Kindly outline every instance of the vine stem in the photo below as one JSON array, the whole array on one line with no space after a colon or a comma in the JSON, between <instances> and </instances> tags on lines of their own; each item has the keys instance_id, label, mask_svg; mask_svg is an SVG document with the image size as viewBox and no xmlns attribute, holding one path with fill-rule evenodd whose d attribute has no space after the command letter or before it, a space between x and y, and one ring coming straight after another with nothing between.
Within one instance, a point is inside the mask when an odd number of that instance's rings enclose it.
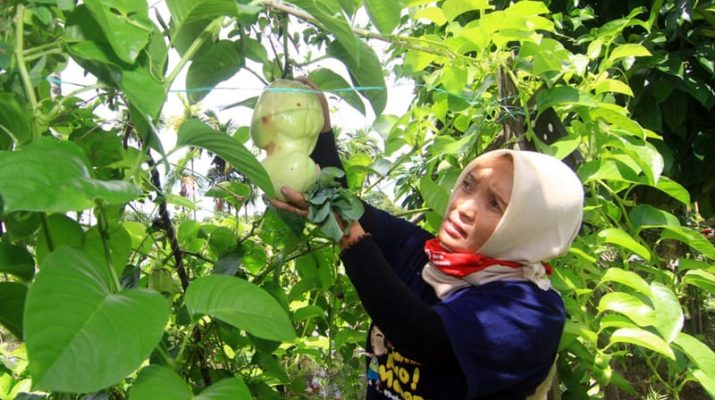
<instances>
[{"instance_id":1,"label":"vine stem","mask_svg":"<svg viewBox=\"0 0 715 400\"><path fill-rule=\"evenodd\" d=\"M213 20L193 42L184 54L178 63L166 77L166 84L168 88L176 78L183 68L192 58L210 36L220 28L223 21L223 17L220 17Z\"/></svg>"},{"instance_id":2,"label":"vine stem","mask_svg":"<svg viewBox=\"0 0 715 400\"><path fill-rule=\"evenodd\" d=\"M52 43L47 43L33 47L24 50L24 56L28 56L32 54L40 52L44 53L44 51L49 50L58 49L56 50L61 50L62 45L61 42L50 42Z\"/></svg>"},{"instance_id":3,"label":"vine stem","mask_svg":"<svg viewBox=\"0 0 715 400\"><path fill-rule=\"evenodd\" d=\"M181 365L187 345L192 336L191 334L187 334L182 341L177 355L174 360L175 366ZM191 324L187 332L193 332L197 325L198 321Z\"/></svg>"},{"instance_id":4,"label":"vine stem","mask_svg":"<svg viewBox=\"0 0 715 400\"><path fill-rule=\"evenodd\" d=\"M24 12L25 10L24 5L20 4L17 6L16 19L16 39L15 54L17 61L17 65L26 94L31 104L33 112L33 117L38 105L37 100L25 63L23 46L24 32ZM33 137L37 135L38 133L33 124Z\"/></svg>"},{"instance_id":5,"label":"vine stem","mask_svg":"<svg viewBox=\"0 0 715 400\"><path fill-rule=\"evenodd\" d=\"M392 44L399 44L412 49L454 59L461 59L473 63L477 61L475 59L456 53L441 43L428 40L421 38L415 38L406 36L394 35L387 35L359 28L350 27L353 33L368 39L375 39ZM320 22L311 15L304 11L292 6L287 5L281 2L273 0L256 0L252 4L262 4L267 7L287 13L314 25L320 26ZM440 47L440 49L415 44L414 42L420 42Z\"/></svg>"},{"instance_id":6,"label":"vine stem","mask_svg":"<svg viewBox=\"0 0 715 400\"><path fill-rule=\"evenodd\" d=\"M646 362L646 363L653 373L658 381L666 387L671 393L671 394L675 395L675 399L678 400L679 398L678 393L670 384L670 383L665 381L660 375L657 370L657 367L653 365L652 361L648 355L644 354L643 358Z\"/></svg>"},{"instance_id":7,"label":"vine stem","mask_svg":"<svg viewBox=\"0 0 715 400\"><path fill-rule=\"evenodd\" d=\"M413 147L411 150L400 157L396 161L389 169L385 174L377 178L372 184L362 191L362 193L368 193L381 182L384 178L388 176L398 167L410 157L418 150L417 147Z\"/></svg>"},{"instance_id":8,"label":"vine stem","mask_svg":"<svg viewBox=\"0 0 715 400\"><path fill-rule=\"evenodd\" d=\"M47 213L41 213L40 216L41 216L41 220L42 228L45 234L45 238L47 243L49 252L52 252L55 248L54 244L49 227L49 221Z\"/></svg>"},{"instance_id":9,"label":"vine stem","mask_svg":"<svg viewBox=\"0 0 715 400\"><path fill-rule=\"evenodd\" d=\"M116 292L120 291L121 287L121 283L117 275L112 262L108 240L109 239L108 224L104 207L99 203L97 204L98 214L98 225L100 233L100 237L102 242L106 264L109 270Z\"/></svg>"}]
</instances>

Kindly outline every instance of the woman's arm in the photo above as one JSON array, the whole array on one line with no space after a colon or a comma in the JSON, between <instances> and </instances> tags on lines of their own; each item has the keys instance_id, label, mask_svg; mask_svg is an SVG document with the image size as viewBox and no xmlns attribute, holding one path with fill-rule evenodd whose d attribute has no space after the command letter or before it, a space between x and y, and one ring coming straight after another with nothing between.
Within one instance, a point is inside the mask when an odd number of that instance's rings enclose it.
<instances>
[{"instance_id":1,"label":"woman's arm","mask_svg":"<svg viewBox=\"0 0 715 400\"><path fill-rule=\"evenodd\" d=\"M459 370L459 366L443 323L439 315L408 288L402 282L390 267L376 243L362 228L358 222L351 226L350 234L343 239L340 244L342 251L341 255L347 274L355 287L363 305L375 324L384 332L400 353L416 361L430 365Z\"/></svg>"}]
</instances>

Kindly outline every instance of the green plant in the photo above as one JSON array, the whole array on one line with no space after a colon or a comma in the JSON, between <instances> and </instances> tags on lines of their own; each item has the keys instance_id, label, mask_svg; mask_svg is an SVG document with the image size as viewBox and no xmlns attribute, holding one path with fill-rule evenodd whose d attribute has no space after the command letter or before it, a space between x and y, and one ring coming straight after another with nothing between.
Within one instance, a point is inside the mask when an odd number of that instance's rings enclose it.
<instances>
[{"instance_id":1,"label":"green plant","mask_svg":"<svg viewBox=\"0 0 715 400\"><path fill-rule=\"evenodd\" d=\"M708 156L689 142L709 142L712 99L711 39L715 12L711 2L663 1L595 8L575 2L419 0L304 1L167 0L170 21L153 17L146 1L12 1L0 5L0 325L0 395L7 397L81 398L83 393L134 399L202 395L220 398L311 398L313 377L331 394L358 398L363 388L347 384L365 367L359 353L369 323L328 239L286 219L273 210L253 215L247 206L260 190L274 197L275 190L265 169L245 146L250 131L195 112L199 101L219 83L242 70L270 82L299 72L358 111L378 116L368 134L341 133L346 176L352 191L415 220L428 230L437 230L453 183L464 164L489 147L535 148L562 158L577 169L587 195L584 228L570 253L555 261L554 285L562 292L570 317L561 344L556 391L566 398L640 398L657 393L676 398L695 392L715 397L715 361L708 309L715 286L715 251L697 207L704 210L709 188ZM365 40L389 43L387 67L416 84L414 103L404 115L382 115L388 97L383 64ZM174 148L165 151L158 136L169 88L184 69L188 101ZM160 169L175 179L191 175L211 197L232 206L234 213L217 210L209 219L196 218L197 203L161 181ZM70 59L98 81L63 94L58 83ZM210 180L189 167L206 150L216 158ZM348 79L315 64L325 57L337 59L348 69ZM99 108L116 110L116 120L106 122L97 116ZM169 155L189 149L177 166L169 163ZM367 26L358 26L360 9L367 11ZM312 377L296 372L306 364L316 373ZM377 146L365 137L380 137ZM250 99L235 106L253 106Z\"/></svg>"}]
</instances>

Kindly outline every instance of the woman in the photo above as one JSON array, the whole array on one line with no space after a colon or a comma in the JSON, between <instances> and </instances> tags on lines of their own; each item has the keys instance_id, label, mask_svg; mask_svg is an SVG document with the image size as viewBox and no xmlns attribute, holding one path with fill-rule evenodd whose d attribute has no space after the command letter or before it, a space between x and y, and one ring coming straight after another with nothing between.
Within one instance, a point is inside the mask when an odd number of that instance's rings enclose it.
<instances>
[{"instance_id":1,"label":"woman","mask_svg":"<svg viewBox=\"0 0 715 400\"><path fill-rule=\"evenodd\" d=\"M541 262L566 253L581 224L583 193L581 182L567 166L554 158L534 152L498 150L479 156L466 167L457 181L437 237L410 223L367 205L364 217L350 226L349 232L340 242L342 261L372 322L367 348L367 399L524 399L533 395L538 385L545 381L554 362L565 319L564 306L559 294L549 287L550 266ZM328 118L312 158L323 167L340 165ZM286 202L274 201L276 208L305 215L307 206L302 195L283 187Z\"/></svg>"}]
</instances>

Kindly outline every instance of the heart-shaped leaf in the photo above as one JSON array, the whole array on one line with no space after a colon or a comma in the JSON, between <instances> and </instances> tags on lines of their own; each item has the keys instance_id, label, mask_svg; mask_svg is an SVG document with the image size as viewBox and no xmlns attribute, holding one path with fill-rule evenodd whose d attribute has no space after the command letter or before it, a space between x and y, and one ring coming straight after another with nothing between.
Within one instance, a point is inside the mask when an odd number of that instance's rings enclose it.
<instances>
[{"instance_id":1,"label":"heart-shaped leaf","mask_svg":"<svg viewBox=\"0 0 715 400\"><path fill-rule=\"evenodd\" d=\"M33 384L38 388L51 391L83 393L96 391L117 383L138 368L149 355L161 338L168 317L169 309L167 302L160 294L144 289L130 289L115 293L111 290L108 268L96 264L81 250L65 246L57 249L46 257L27 296L24 318L24 332Z\"/></svg>"},{"instance_id":2,"label":"heart-shaped leaf","mask_svg":"<svg viewBox=\"0 0 715 400\"><path fill-rule=\"evenodd\" d=\"M30 211L42 211L62 213L68 211L78 211L93 207L95 199L101 199L110 204L119 204L127 202L141 195L141 190L134 185L123 181L104 181L93 179L85 162L82 149L72 142L58 141L48 138L42 138L16 151L0 151L0 194L4 201L4 212L8 212L21 210Z\"/></svg>"},{"instance_id":3,"label":"heart-shaped leaf","mask_svg":"<svg viewBox=\"0 0 715 400\"><path fill-rule=\"evenodd\" d=\"M261 338L280 341L289 341L295 339L295 332L286 312L280 305L276 299L263 289L243 279L221 275L213 275L199 278L193 281L186 292L185 301L187 308L192 315L209 315Z\"/></svg>"},{"instance_id":4,"label":"heart-shaped leaf","mask_svg":"<svg viewBox=\"0 0 715 400\"><path fill-rule=\"evenodd\" d=\"M203 390L199 395L194 396L191 387L177 374L173 370L160 366L153 365L143 368L129 392L129 400L237 400L252 399L251 393L241 378L236 377L224 379Z\"/></svg>"},{"instance_id":5,"label":"heart-shaped leaf","mask_svg":"<svg viewBox=\"0 0 715 400\"><path fill-rule=\"evenodd\" d=\"M188 71L186 79L186 85L190 102L195 103L204 98L213 88L217 83L230 78L244 65L245 61L239 50L234 42L227 40L221 40L212 44L208 50L200 53L195 56Z\"/></svg>"}]
</instances>

